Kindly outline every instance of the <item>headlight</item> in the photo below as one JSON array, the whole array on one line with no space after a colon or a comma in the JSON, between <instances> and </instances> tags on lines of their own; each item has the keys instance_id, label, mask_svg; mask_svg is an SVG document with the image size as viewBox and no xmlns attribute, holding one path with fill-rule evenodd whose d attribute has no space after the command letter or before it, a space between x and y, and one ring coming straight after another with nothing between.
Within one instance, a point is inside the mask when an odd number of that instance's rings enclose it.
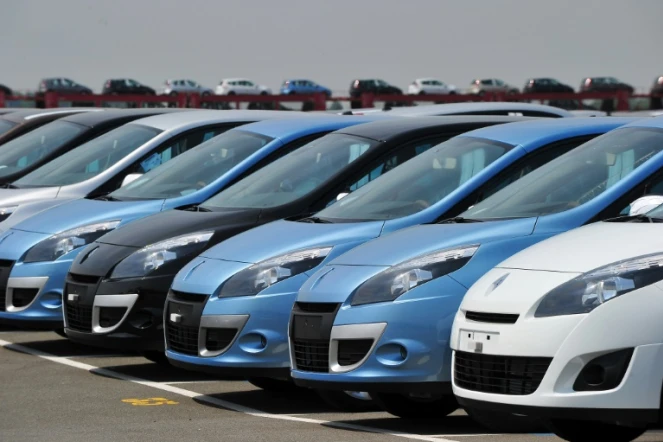
<instances>
[{"instance_id":1,"label":"headlight","mask_svg":"<svg viewBox=\"0 0 663 442\"><path fill-rule=\"evenodd\" d=\"M535 317L545 317L588 313L603 303L629 292L663 280L663 254L648 255L617 262L591 271L577 277L559 286L546 294L535 312Z\"/></svg>"},{"instance_id":2,"label":"headlight","mask_svg":"<svg viewBox=\"0 0 663 442\"><path fill-rule=\"evenodd\" d=\"M77 248L82 247L94 241L106 233L116 228L120 222L119 220L105 222L87 225L65 231L52 236L44 240L37 244L28 251L24 259L25 263L34 262L53 261Z\"/></svg>"},{"instance_id":3,"label":"headlight","mask_svg":"<svg viewBox=\"0 0 663 442\"><path fill-rule=\"evenodd\" d=\"M359 286L352 296L351 305L359 305L389 301L393 301L408 291L427 282L455 271L462 267L468 262L478 249L479 245L471 245L457 248L442 250L421 256L394 266L376 275Z\"/></svg>"},{"instance_id":4,"label":"headlight","mask_svg":"<svg viewBox=\"0 0 663 442\"><path fill-rule=\"evenodd\" d=\"M219 293L219 297L253 296L276 283L309 270L318 266L331 251L332 247L322 247L298 251L278 256L258 263L235 274L223 284Z\"/></svg>"},{"instance_id":5,"label":"headlight","mask_svg":"<svg viewBox=\"0 0 663 442\"><path fill-rule=\"evenodd\" d=\"M167 263L177 259L185 257L201 251L215 232L204 231L180 236L149 245L133 253L123 260L116 266L111 275L111 279L118 279L144 276L158 269Z\"/></svg>"},{"instance_id":6,"label":"headlight","mask_svg":"<svg viewBox=\"0 0 663 442\"><path fill-rule=\"evenodd\" d=\"M18 205L13 205L15 206L10 206L0 207L0 223L8 218L9 218L18 207Z\"/></svg>"}]
</instances>

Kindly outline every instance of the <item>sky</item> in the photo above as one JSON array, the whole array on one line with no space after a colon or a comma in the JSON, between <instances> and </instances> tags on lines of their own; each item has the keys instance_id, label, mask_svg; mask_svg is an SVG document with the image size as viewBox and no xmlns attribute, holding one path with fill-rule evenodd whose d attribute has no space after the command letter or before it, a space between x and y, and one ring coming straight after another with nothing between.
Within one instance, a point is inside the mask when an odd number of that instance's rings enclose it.
<instances>
[{"instance_id":1,"label":"sky","mask_svg":"<svg viewBox=\"0 0 663 442\"><path fill-rule=\"evenodd\" d=\"M434 77L463 88L474 78L499 78L521 88L528 77L551 76L576 88L584 76L614 76L643 91L648 90L656 76L663 74L660 52L663 39L663 0L651 0L307 0L2 0L2 23L0 30L0 82L16 89L35 89L41 77L66 76L99 91L107 78L129 77L158 88L169 78L190 78L212 87L226 77L246 77L275 89L288 77L309 78L331 88L337 95L345 95L353 78L381 78L404 89L417 77Z\"/></svg>"}]
</instances>

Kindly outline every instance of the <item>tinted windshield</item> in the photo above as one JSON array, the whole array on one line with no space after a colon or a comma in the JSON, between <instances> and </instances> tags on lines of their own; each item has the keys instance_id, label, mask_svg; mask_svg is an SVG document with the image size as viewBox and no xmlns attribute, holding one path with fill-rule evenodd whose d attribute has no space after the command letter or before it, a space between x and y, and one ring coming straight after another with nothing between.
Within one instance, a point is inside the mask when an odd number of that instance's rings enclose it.
<instances>
[{"instance_id":1,"label":"tinted windshield","mask_svg":"<svg viewBox=\"0 0 663 442\"><path fill-rule=\"evenodd\" d=\"M311 192L322 185L327 180L379 143L374 140L343 134L329 134L310 143L263 168L206 201L205 206L231 208L263 208L274 207L291 202Z\"/></svg>"},{"instance_id":2,"label":"tinted windshield","mask_svg":"<svg viewBox=\"0 0 663 442\"><path fill-rule=\"evenodd\" d=\"M388 177L381 176L328 208L315 215L323 218L380 220L402 217L415 213L441 200L512 148L514 146L485 139L461 136L451 139L436 146L412 159L390 172Z\"/></svg>"},{"instance_id":3,"label":"tinted windshield","mask_svg":"<svg viewBox=\"0 0 663 442\"><path fill-rule=\"evenodd\" d=\"M3 119L0 119L0 135L1 135L9 131L9 130L17 125L17 123Z\"/></svg>"},{"instance_id":4,"label":"tinted windshield","mask_svg":"<svg viewBox=\"0 0 663 442\"><path fill-rule=\"evenodd\" d=\"M171 198L188 194L206 186L222 176L248 157L274 139L250 132L234 130L220 135L177 157L162 166L147 173L140 178L112 193L112 197L147 198Z\"/></svg>"},{"instance_id":5,"label":"tinted windshield","mask_svg":"<svg viewBox=\"0 0 663 442\"><path fill-rule=\"evenodd\" d=\"M615 130L594 139L543 166L503 189L461 214L462 217L479 219L513 217L533 217L561 212L576 207L593 199L622 180L649 159L663 150L663 130L646 128L624 128Z\"/></svg>"},{"instance_id":6,"label":"tinted windshield","mask_svg":"<svg viewBox=\"0 0 663 442\"><path fill-rule=\"evenodd\" d=\"M160 133L159 129L133 124L128 124L115 129L83 144L53 160L16 181L15 184L21 187L46 186L57 186L73 184L89 179L108 169L123 158L131 153L137 148Z\"/></svg>"},{"instance_id":7,"label":"tinted windshield","mask_svg":"<svg viewBox=\"0 0 663 442\"><path fill-rule=\"evenodd\" d=\"M0 176L4 176L12 174L32 165L36 162L49 155L77 136L77 135L86 130L85 126L63 121L55 121L29 132L2 145L0 152Z\"/></svg>"}]
</instances>

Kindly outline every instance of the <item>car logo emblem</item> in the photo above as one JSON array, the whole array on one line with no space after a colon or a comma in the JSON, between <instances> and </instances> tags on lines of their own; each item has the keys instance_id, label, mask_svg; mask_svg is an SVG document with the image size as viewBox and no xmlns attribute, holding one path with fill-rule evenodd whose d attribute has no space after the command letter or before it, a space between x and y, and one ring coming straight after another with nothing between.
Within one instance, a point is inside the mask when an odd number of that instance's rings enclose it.
<instances>
[{"instance_id":1,"label":"car logo emblem","mask_svg":"<svg viewBox=\"0 0 663 442\"><path fill-rule=\"evenodd\" d=\"M486 292L486 295L490 294L493 291L502 284L509 275L511 273L506 273L496 280L491 284Z\"/></svg>"}]
</instances>

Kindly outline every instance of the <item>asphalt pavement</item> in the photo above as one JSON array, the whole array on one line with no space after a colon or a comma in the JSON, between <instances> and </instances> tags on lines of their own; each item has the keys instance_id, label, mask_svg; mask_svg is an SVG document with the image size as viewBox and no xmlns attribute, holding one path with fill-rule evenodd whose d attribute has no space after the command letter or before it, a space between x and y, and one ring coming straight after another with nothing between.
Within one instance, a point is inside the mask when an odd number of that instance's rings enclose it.
<instances>
[{"instance_id":1,"label":"asphalt pavement","mask_svg":"<svg viewBox=\"0 0 663 442\"><path fill-rule=\"evenodd\" d=\"M261 390L242 380L213 378L207 375L187 372L149 362L140 356L76 345L54 333L5 330L0 332L0 442L25 441L74 442L109 441L136 442L193 440L197 441L316 442L394 442L412 440L435 442L560 442L553 434L489 434L459 410L447 418L431 420L408 420L396 418L384 412L342 413L328 407L312 392L303 390L285 393L272 393ZM663 431L655 430L645 434L639 441L663 441Z\"/></svg>"}]
</instances>

